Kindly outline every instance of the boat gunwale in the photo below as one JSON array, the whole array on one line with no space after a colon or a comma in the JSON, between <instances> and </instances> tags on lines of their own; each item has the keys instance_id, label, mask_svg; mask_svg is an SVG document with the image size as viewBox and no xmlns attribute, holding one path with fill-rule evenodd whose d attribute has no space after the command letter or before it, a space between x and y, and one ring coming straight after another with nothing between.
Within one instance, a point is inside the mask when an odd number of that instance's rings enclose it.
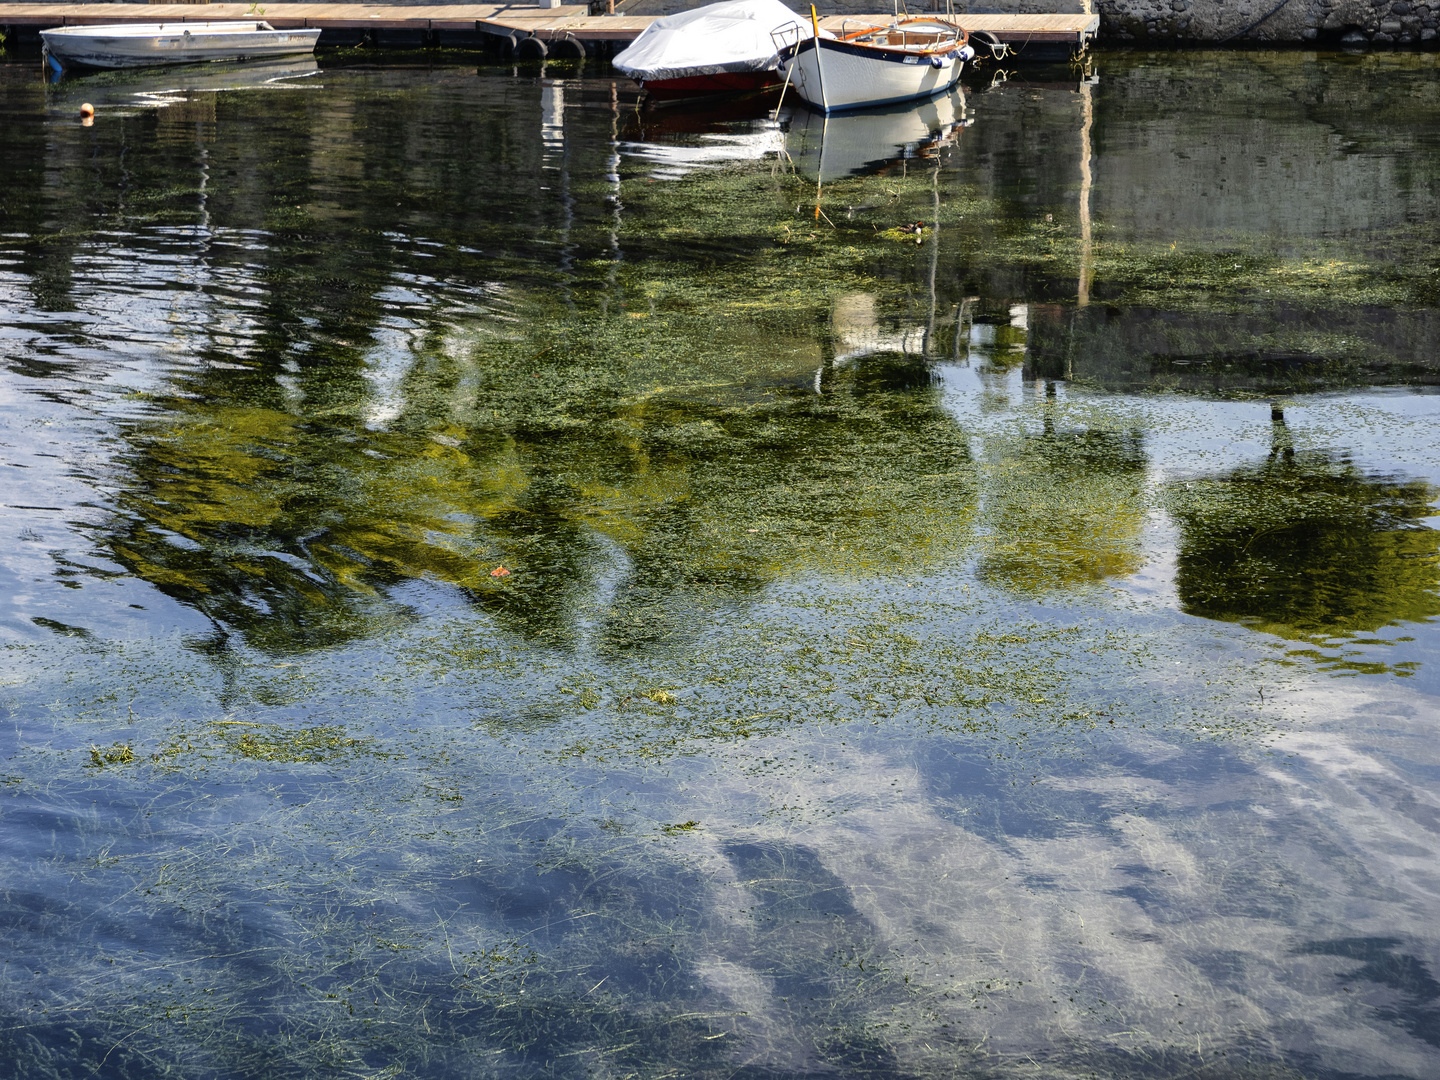
<instances>
[{"instance_id":1,"label":"boat gunwale","mask_svg":"<svg viewBox=\"0 0 1440 1080\"><path fill-rule=\"evenodd\" d=\"M171 22L70 25L48 28L39 32L42 36L55 35L74 37L146 38L164 34L183 34L188 32L197 37L197 30L215 34L304 34L310 32L320 33L319 28L300 28L278 29L267 24L262 25L263 20L220 20L201 22L176 20Z\"/></svg>"},{"instance_id":2,"label":"boat gunwale","mask_svg":"<svg viewBox=\"0 0 1440 1080\"><path fill-rule=\"evenodd\" d=\"M810 38L788 47L780 54L782 62L799 56L809 46L816 48L824 48L893 63L903 63L908 59L945 57L955 53L966 43L958 40L943 47L923 50L893 46L882 46L840 39Z\"/></svg>"},{"instance_id":3,"label":"boat gunwale","mask_svg":"<svg viewBox=\"0 0 1440 1080\"><path fill-rule=\"evenodd\" d=\"M910 18L882 26L868 26L854 31L844 32L826 40L845 44L922 56L947 52L953 49L964 47L968 42L969 32L959 25L939 18ZM878 33L899 31L903 36L906 26L916 24L943 27L954 33L955 37L944 44L924 48L902 45L883 44L862 41L864 37Z\"/></svg>"}]
</instances>

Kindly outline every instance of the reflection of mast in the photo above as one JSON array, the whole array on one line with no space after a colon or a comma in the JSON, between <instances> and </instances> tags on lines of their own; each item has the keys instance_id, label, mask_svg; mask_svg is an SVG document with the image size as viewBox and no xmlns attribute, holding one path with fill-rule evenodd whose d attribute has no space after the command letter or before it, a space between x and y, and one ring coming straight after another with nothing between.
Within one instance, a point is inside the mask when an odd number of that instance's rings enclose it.
<instances>
[{"instance_id":1,"label":"reflection of mast","mask_svg":"<svg viewBox=\"0 0 1440 1080\"><path fill-rule=\"evenodd\" d=\"M198 193L199 223L199 264L205 270L200 277L208 280L209 274L208 256L213 238L210 214L208 206L208 181L209 177L208 152L204 146L202 121L196 120L196 130L199 158L199 189ZM197 280L196 291L200 293L204 289L201 281Z\"/></svg>"},{"instance_id":2,"label":"reflection of mast","mask_svg":"<svg viewBox=\"0 0 1440 1080\"><path fill-rule=\"evenodd\" d=\"M930 307L927 326L922 344L922 356L928 357L931 339L934 332L937 306L936 289L940 226L940 199L938 185L940 166L940 156L937 152L935 159L935 168L932 175L932 217L933 221L929 283Z\"/></svg>"},{"instance_id":3,"label":"reflection of mast","mask_svg":"<svg viewBox=\"0 0 1440 1080\"><path fill-rule=\"evenodd\" d=\"M1090 280L1093 269L1091 206L1091 195L1093 182L1091 162L1092 157L1093 89L1089 79L1082 79L1079 89L1081 95L1082 113L1080 167L1081 184L1079 209L1080 231L1080 260L1077 290L1077 306L1084 307L1088 305L1090 297Z\"/></svg>"},{"instance_id":4,"label":"reflection of mast","mask_svg":"<svg viewBox=\"0 0 1440 1080\"><path fill-rule=\"evenodd\" d=\"M956 307L954 340L953 338L951 362L959 364L962 338L972 302L978 298L972 297L965 297ZM967 347L966 360L968 366L969 354Z\"/></svg>"},{"instance_id":5,"label":"reflection of mast","mask_svg":"<svg viewBox=\"0 0 1440 1080\"><path fill-rule=\"evenodd\" d=\"M817 183L815 220L819 221L820 212L821 189L825 172L824 167L826 138L829 122L829 116L828 111L822 120L820 143L819 166L817 173Z\"/></svg>"},{"instance_id":6,"label":"reflection of mast","mask_svg":"<svg viewBox=\"0 0 1440 1080\"><path fill-rule=\"evenodd\" d=\"M545 158L558 157L562 213L560 270L566 275L567 282L564 289L568 304L573 306L573 296L568 285L569 272L573 265L574 250L571 239L574 216L574 201L570 190L569 161L569 143L566 137L564 116L565 106L563 85L560 80L547 80L542 83L542 140Z\"/></svg>"},{"instance_id":7,"label":"reflection of mast","mask_svg":"<svg viewBox=\"0 0 1440 1080\"><path fill-rule=\"evenodd\" d=\"M607 178L612 186L612 219L610 233L610 268L607 276L608 294L602 299L602 315L608 310L609 297L608 292L616 290L619 268L623 255L619 243L622 215L619 137L619 119L618 92L616 84L612 82L610 88L611 134ZM617 295L617 302L624 299Z\"/></svg>"}]
</instances>

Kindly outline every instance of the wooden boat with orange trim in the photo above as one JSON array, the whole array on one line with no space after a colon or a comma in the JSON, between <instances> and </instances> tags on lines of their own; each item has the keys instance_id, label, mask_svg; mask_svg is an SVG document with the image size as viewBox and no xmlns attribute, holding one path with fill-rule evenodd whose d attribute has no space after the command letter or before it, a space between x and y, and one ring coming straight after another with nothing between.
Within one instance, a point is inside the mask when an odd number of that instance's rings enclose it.
<instances>
[{"instance_id":1,"label":"wooden boat with orange trim","mask_svg":"<svg viewBox=\"0 0 1440 1080\"><path fill-rule=\"evenodd\" d=\"M965 29L941 17L900 19L886 26L868 25L831 36L815 30L812 36L785 43L781 53L781 76L809 105L825 113L922 99L948 90L958 82L965 62L975 57Z\"/></svg>"}]
</instances>

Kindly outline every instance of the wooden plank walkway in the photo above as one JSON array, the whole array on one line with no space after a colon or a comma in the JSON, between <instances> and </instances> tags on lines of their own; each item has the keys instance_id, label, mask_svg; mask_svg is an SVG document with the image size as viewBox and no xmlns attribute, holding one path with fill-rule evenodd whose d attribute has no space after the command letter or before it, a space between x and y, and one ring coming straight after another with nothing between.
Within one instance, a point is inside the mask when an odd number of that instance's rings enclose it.
<instances>
[{"instance_id":1,"label":"wooden plank walkway","mask_svg":"<svg viewBox=\"0 0 1440 1080\"><path fill-rule=\"evenodd\" d=\"M263 19L279 29L453 31L504 34L517 32L546 39L573 37L583 41L622 43L635 39L655 18L648 16L590 16L585 5L569 5L553 8L525 5L440 4L431 6L313 3L264 3ZM0 26L33 28L114 23L197 22L258 17L251 4L237 2L197 4L95 3L0 4ZM971 15L954 16L967 29L988 31L1017 50L1028 44L1084 49L1099 31L1098 15ZM825 28L838 31L844 24L885 23L892 17L881 13L873 16L827 16L820 21Z\"/></svg>"},{"instance_id":2,"label":"wooden plank walkway","mask_svg":"<svg viewBox=\"0 0 1440 1080\"><path fill-rule=\"evenodd\" d=\"M587 15L588 7L577 4L548 9L532 5L441 4L430 6L400 6L369 4L300 3L261 3L265 13L259 16L251 4L234 2L198 4L87 3L0 4L0 25L25 26L97 25L110 23L195 22L261 18L278 28L365 29L369 28L477 30L481 24L514 13L536 18L559 20Z\"/></svg>"}]
</instances>

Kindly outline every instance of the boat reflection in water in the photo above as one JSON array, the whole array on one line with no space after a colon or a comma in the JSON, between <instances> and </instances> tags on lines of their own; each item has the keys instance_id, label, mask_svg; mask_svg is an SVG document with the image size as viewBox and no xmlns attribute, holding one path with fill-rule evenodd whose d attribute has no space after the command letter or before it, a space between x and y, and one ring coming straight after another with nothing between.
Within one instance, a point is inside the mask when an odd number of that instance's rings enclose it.
<instances>
[{"instance_id":1,"label":"boat reflection in water","mask_svg":"<svg viewBox=\"0 0 1440 1080\"><path fill-rule=\"evenodd\" d=\"M730 162L782 157L786 149L786 137L781 125L772 119L774 94L719 98L702 108L679 108L652 102L631 114L623 129L617 146L621 154L657 165L654 178L674 179L697 168L711 167Z\"/></svg>"},{"instance_id":2,"label":"boat reflection in water","mask_svg":"<svg viewBox=\"0 0 1440 1080\"><path fill-rule=\"evenodd\" d=\"M773 95L726 99L705 110L648 107L631 114L619 142L620 153L659 165L656 177L675 178L693 169L730 162L775 157L800 174L823 183L848 176L879 172L899 161L928 158L944 146L953 145L961 129L968 125L964 92L959 88L922 102L825 116L796 103L783 103L772 120Z\"/></svg>"},{"instance_id":3,"label":"boat reflection in water","mask_svg":"<svg viewBox=\"0 0 1440 1080\"><path fill-rule=\"evenodd\" d=\"M951 145L967 123L964 92L958 87L951 92L918 103L825 116L799 105L782 107L780 118L786 132L785 149L798 172L824 183L842 177L877 172L900 160L928 157L943 146Z\"/></svg>"},{"instance_id":4,"label":"boat reflection in water","mask_svg":"<svg viewBox=\"0 0 1440 1080\"><path fill-rule=\"evenodd\" d=\"M180 94L255 89L284 84L318 74L320 66L312 54L246 62L211 62L138 72L96 72L77 76L67 71L64 79L58 78L53 104L69 109L73 107L64 94L67 89L73 89L77 102L80 96L96 105L164 106Z\"/></svg>"}]
</instances>

